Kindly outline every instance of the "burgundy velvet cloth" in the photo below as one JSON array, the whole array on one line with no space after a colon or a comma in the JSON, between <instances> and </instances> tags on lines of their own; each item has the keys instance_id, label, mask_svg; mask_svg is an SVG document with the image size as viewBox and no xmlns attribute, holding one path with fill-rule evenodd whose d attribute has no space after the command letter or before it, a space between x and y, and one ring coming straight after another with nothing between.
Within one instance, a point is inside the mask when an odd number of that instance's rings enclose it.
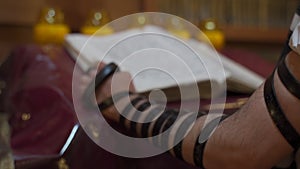
<instances>
[{"instance_id":1,"label":"burgundy velvet cloth","mask_svg":"<svg viewBox=\"0 0 300 169\"><path fill-rule=\"evenodd\" d=\"M72 101L72 77L74 62L64 48L57 46L47 46L28 45L19 47L14 50L9 58L9 62L4 66L9 69L1 72L9 72L2 77L7 81L7 89L5 92L5 98L0 98L5 111L11 113L11 118L10 123L12 127L12 132L11 145L13 149L15 158L18 160L36 156L43 158L49 156L58 156L60 150L64 144L72 128L77 122ZM80 129L70 147L64 155L68 165L73 169L86 168L130 169L135 168L151 169L164 168L181 169L196 168L171 156L167 153L147 158L137 159L121 157L110 153L104 150L91 141L87 135ZM265 77L266 77L272 72L274 65L263 60L256 54L240 50L225 50L221 52L233 60L235 60ZM234 100L241 97L245 97L245 95L229 95L229 99ZM30 115L29 119L24 119L26 114Z\"/></svg>"},{"instance_id":2,"label":"burgundy velvet cloth","mask_svg":"<svg viewBox=\"0 0 300 169\"><path fill-rule=\"evenodd\" d=\"M219 52L221 53L227 57L241 64L265 78L269 76L271 74L275 67L275 64L267 61L261 58L261 56L260 56L254 52L248 51L241 49L228 49L226 48Z\"/></svg>"}]
</instances>

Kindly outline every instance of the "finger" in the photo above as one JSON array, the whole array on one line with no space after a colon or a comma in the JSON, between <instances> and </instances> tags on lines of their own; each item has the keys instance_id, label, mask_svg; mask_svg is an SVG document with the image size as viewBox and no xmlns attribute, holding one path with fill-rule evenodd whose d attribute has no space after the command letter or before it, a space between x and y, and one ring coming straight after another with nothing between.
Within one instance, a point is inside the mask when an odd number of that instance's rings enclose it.
<instances>
[{"instance_id":1,"label":"finger","mask_svg":"<svg viewBox=\"0 0 300 169\"><path fill-rule=\"evenodd\" d=\"M89 75L95 75L96 72L98 72L104 68L106 64L103 62L98 63L100 64L96 64L90 67L87 72Z\"/></svg>"},{"instance_id":2,"label":"finger","mask_svg":"<svg viewBox=\"0 0 300 169\"><path fill-rule=\"evenodd\" d=\"M97 68L98 71L102 70L106 65L104 62L100 62Z\"/></svg>"},{"instance_id":3,"label":"finger","mask_svg":"<svg viewBox=\"0 0 300 169\"><path fill-rule=\"evenodd\" d=\"M114 74L114 75L112 79L111 78L109 83L110 83L112 90L113 93L124 91L128 91L135 92L135 88L130 73L126 72L121 72Z\"/></svg>"}]
</instances>

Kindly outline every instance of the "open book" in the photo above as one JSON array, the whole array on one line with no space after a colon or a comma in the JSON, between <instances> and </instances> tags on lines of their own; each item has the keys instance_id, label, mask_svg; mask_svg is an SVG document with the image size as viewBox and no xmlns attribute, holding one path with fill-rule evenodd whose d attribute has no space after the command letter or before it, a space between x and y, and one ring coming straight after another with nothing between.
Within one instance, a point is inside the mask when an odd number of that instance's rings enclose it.
<instances>
[{"instance_id":1,"label":"open book","mask_svg":"<svg viewBox=\"0 0 300 169\"><path fill-rule=\"evenodd\" d=\"M120 66L121 71L128 71L133 77L133 82L137 91L141 93L146 93L154 89L162 89L168 98L173 100L180 97L180 92L179 88L189 89L189 86L193 84L198 86L199 93L191 90L186 99L190 99L199 94L203 98L209 98L212 94L217 95L223 92L221 87L212 92L211 85L218 86L223 86L227 81L227 90L246 93L252 92L263 82L263 78L245 67L223 56L217 52L206 43L191 39L185 40L174 36L165 30L155 26L147 26L143 28L132 29L105 36L90 36L79 34L70 34L65 37L65 46L74 59L77 59L77 64L85 71L94 66L101 61L105 63L114 62Z\"/></svg>"}]
</instances>

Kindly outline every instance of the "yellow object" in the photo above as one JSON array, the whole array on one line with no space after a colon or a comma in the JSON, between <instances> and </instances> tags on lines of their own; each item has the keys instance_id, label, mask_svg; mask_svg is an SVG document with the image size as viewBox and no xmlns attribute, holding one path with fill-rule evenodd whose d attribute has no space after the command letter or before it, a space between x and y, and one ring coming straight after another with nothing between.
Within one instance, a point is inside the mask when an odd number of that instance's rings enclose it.
<instances>
[{"instance_id":1,"label":"yellow object","mask_svg":"<svg viewBox=\"0 0 300 169\"><path fill-rule=\"evenodd\" d=\"M222 49L224 47L225 41L224 35L223 32L216 30L214 31L203 31L203 32L207 37L215 48L218 50Z\"/></svg>"},{"instance_id":2,"label":"yellow object","mask_svg":"<svg viewBox=\"0 0 300 169\"><path fill-rule=\"evenodd\" d=\"M172 34L180 38L185 39L189 39L191 37L190 33L186 30L180 29L182 30L178 29L169 29L168 31Z\"/></svg>"},{"instance_id":3,"label":"yellow object","mask_svg":"<svg viewBox=\"0 0 300 169\"><path fill-rule=\"evenodd\" d=\"M61 169L69 169L69 167L66 160L63 158L61 158L57 163L58 168Z\"/></svg>"},{"instance_id":4,"label":"yellow object","mask_svg":"<svg viewBox=\"0 0 300 169\"><path fill-rule=\"evenodd\" d=\"M98 11L92 11L89 16L85 23L85 24L81 29L81 33L90 35L94 34L95 35L108 35L113 33L114 31L112 28L106 25L107 24L110 22L110 18L108 14L105 10L102 10Z\"/></svg>"},{"instance_id":5,"label":"yellow object","mask_svg":"<svg viewBox=\"0 0 300 169\"><path fill-rule=\"evenodd\" d=\"M108 35L114 33L114 31L111 27L107 26L102 27L100 26L83 26L81 29L81 33L90 35L94 34L95 35Z\"/></svg>"},{"instance_id":6,"label":"yellow object","mask_svg":"<svg viewBox=\"0 0 300 169\"><path fill-rule=\"evenodd\" d=\"M190 32L186 29L185 25L182 20L181 18L177 17L172 17L169 21L169 22L167 26L167 30L174 35L181 38L185 39L189 39L191 36Z\"/></svg>"},{"instance_id":7,"label":"yellow object","mask_svg":"<svg viewBox=\"0 0 300 169\"><path fill-rule=\"evenodd\" d=\"M64 40L65 35L69 33L70 31L70 29L64 24L52 24L43 23L35 25L34 30L34 37L37 43L44 44L49 43L62 44L62 43Z\"/></svg>"},{"instance_id":8,"label":"yellow object","mask_svg":"<svg viewBox=\"0 0 300 169\"><path fill-rule=\"evenodd\" d=\"M200 28L202 32L206 35L208 39L217 50L219 50L223 48L225 44L225 38L224 34L217 26L216 22L210 19L211 20L206 20L201 23ZM198 39L202 40L206 40L203 37L202 33L201 32L198 36Z\"/></svg>"},{"instance_id":9,"label":"yellow object","mask_svg":"<svg viewBox=\"0 0 300 169\"><path fill-rule=\"evenodd\" d=\"M21 118L23 121L27 121L31 119L31 114L29 113L22 113Z\"/></svg>"},{"instance_id":10,"label":"yellow object","mask_svg":"<svg viewBox=\"0 0 300 169\"><path fill-rule=\"evenodd\" d=\"M62 44L64 40L65 35L69 33L70 31L69 27L64 23L64 16L62 12L58 9L50 8L46 8L42 10L39 21L34 27L34 38L37 43L44 44L49 43Z\"/></svg>"}]
</instances>

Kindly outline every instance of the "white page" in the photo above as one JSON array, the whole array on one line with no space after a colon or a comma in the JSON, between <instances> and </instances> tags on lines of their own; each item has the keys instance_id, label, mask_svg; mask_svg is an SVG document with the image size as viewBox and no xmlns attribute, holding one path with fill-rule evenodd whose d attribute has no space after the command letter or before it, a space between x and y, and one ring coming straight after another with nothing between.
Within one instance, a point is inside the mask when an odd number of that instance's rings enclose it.
<instances>
[{"instance_id":1,"label":"white page","mask_svg":"<svg viewBox=\"0 0 300 169\"><path fill-rule=\"evenodd\" d=\"M143 29L134 29L126 31L109 36L88 38L88 36L80 35L69 35L66 39L69 44L79 51L86 63L86 60L92 64L102 59L105 63L114 62L120 66L121 70L129 71L134 78L134 83L138 92L144 92L156 88L166 88L181 85L187 85L201 81L209 80L209 78L213 79L218 83L222 84L226 78L223 71L211 56L205 56L206 53L201 51L199 48L195 49L190 47L187 41L184 42L160 28L152 26L148 26ZM201 42L196 45L206 45Z\"/></svg>"},{"instance_id":2,"label":"white page","mask_svg":"<svg viewBox=\"0 0 300 169\"><path fill-rule=\"evenodd\" d=\"M187 85L196 81L204 81L212 79L221 85L233 73L236 78L240 79L246 83L250 82L250 86L256 87L263 81L256 74L227 58L224 58L206 44L195 40L188 40L184 41L175 37L166 31L158 27L152 26L147 26L142 29L133 29L117 33L107 36L89 36L78 34L71 34L66 37L66 42L71 46L71 50L76 50L80 55L81 61L79 62L80 66L87 70L88 65L93 66L101 60L106 63L113 62L117 63L123 71L129 71L134 78L134 83L138 92L143 92L158 88L167 88L172 86ZM225 71L221 68L224 63ZM250 78L255 80L248 80Z\"/></svg>"},{"instance_id":3,"label":"white page","mask_svg":"<svg viewBox=\"0 0 300 169\"><path fill-rule=\"evenodd\" d=\"M215 52L208 46L206 45L197 45L199 42L191 40L188 43L196 49L198 48L199 52L203 52L205 56L210 56L210 58L221 61L227 73L229 72L228 77L233 80L237 83L245 85L252 89L256 89L257 88L262 84L265 79L261 76L251 70L240 64L226 57L221 54L215 55L217 54L211 54Z\"/></svg>"}]
</instances>

